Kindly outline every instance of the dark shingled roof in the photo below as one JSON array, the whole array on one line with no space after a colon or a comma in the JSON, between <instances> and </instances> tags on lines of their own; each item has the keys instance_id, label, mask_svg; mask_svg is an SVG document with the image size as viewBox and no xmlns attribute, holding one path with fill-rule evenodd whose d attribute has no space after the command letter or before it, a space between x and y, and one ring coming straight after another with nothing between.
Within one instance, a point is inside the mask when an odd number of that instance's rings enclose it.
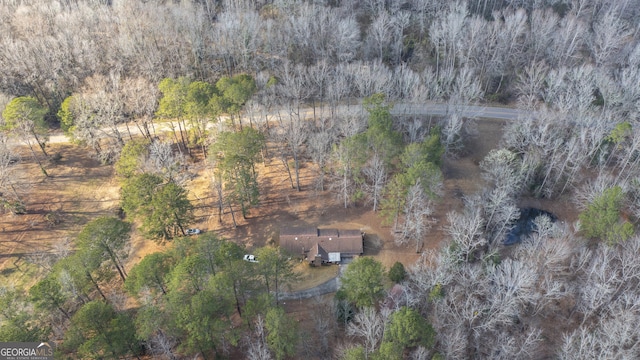
<instances>
[{"instance_id":1,"label":"dark shingled roof","mask_svg":"<svg viewBox=\"0 0 640 360\"><path fill-rule=\"evenodd\" d=\"M280 247L288 251L294 255L305 255L310 261L318 254L322 255L324 260L328 260L328 253L337 252L347 256L361 255L363 252L363 238L362 233L358 230L317 229L315 228L282 228L280 234Z\"/></svg>"},{"instance_id":2,"label":"dark shingled roof","mask_svg":"<svg viewBox=\"0 0 640 360\"><path fill-rule=\"evenodd\" d=\"M280 232L280 236L287 235L294 235L298 236L302 235L313 236L317 236L319 231L317 228L311 227L307 227L309 228L282 228Z\"/></svg>"},{"instance_id":3,"label":"dark shingled roof","mask_svg":"<svg viewBox=\"0 0 640 360\"><path fill-rule=\"evenodd\" d=\"M312 261L317 257L321 257L323 261L328 261L328 253L318 244L317 243L314 247L313 246L309 252L308 251L307 258L311 261Z\"/></svg>"}]
</instances>

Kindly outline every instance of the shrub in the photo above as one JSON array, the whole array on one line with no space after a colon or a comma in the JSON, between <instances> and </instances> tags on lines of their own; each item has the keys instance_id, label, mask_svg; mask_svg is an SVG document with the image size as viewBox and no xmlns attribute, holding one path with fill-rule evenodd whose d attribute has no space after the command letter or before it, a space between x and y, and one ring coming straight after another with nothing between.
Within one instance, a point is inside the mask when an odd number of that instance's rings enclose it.
<instances>
[{"instance_id":1,"label":"shrub","mask_svg":"<svg viewBox=\"0 0 640 360\"><path fill-rule=\"evenodd\" d=\"M395 283L399 283L403 281L406 277L406 272L405 268L403 264L399 262L395 262L393 266L390 269L388 275L390 280L394 282Z\"/></svg>"}]
</instances>

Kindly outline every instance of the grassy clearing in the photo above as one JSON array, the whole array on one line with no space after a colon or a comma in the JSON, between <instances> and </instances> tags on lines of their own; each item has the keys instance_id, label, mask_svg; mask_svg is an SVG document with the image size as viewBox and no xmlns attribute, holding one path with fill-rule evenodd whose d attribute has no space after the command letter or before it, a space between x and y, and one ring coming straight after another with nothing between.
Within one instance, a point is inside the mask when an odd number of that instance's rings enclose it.
<instances>
[{"instance_id":1,"label":"grassy clearing","mask_svg":"<svg viewBox=\"0 0 640 360\"><path fill-rule=\"evenodd\" d=\"M20 289L29 289L39 277L41 270L37 265L29 263L22 258L12 262L13 267L6 267L0 270L0 282L1 286L8 286Z\"/></svg>"},{"instance_id":2,"label":"grassy clearing","mask_svg":"<svg viewBox=\"0 0 640 360\"><path fill-rule=\"evenodd\" d=\"M327 266L313 267L305 262L300 262L294 269L300 278L297 282L291 285L291 291L299 291L309 289L319 285L337 276L338 275L339 267L335 265Z\"/></svg>"}]
</instances>

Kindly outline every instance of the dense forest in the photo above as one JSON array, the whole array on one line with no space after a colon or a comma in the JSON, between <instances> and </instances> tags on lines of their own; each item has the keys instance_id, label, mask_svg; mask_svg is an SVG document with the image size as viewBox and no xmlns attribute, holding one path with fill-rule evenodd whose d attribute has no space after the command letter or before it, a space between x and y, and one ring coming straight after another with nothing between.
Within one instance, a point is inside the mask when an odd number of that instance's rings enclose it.
<instances>
[{"instance_id":1,"label":"dense forest","mask_svg":"<svg viewBox=\"0 0 640 360\"><path fill-rule=\"evenodd\" d=\"M113 164L121 190L121 217L100 217L87 223L65 251L48 258L43 273L28 290L0 283L0 341L56 341L59 358L207 358L466 359L581 359L640 358L640 236L634 232L640 215L640 83L639 2L626 0L497 0L167 1L119 0L5 1L0 1L0 164L0 204L3 213L23 214L30 187L15 181L15 144L23 144L46 178L46 165L60 155L46 151L49 136L58 129L105 164ZM266 157L278 158L292 188L299 192L301 164L313 170L313 191L329 191L341 207L368 206L390 227L396 244L423 253L419 261L405 270L398 266L387 271L376 259L361 256L348 266L334 300L316 304L308 311L316 326L300 335L296 322L277 301L280 288L296 280L293 259L272 245L254 250L260 263L243 262L244 246L211 233L185 237L195 210L187 197L185 163L199 158L213 174L211 188L220 220L225 210L246 217L261 199L258 165ZM442 201L443 163L464 153L467 140L476 135L477 120L468 115L468 106L481 104L518 108L520 116L506 123L502 140L479 164L487 188L464 196L464 209L448 212L441 248L422 252L436 203ZM519 244L504 246L523 213L519 201L525 197L567 202L578 220L572 223L544 214L535 218L532 231ZM167 246L165 251L149 255L127 269L132 230ZM433 103L445 106L444 114L428 121L418 114Z\"/></svg>"}]
</instances>

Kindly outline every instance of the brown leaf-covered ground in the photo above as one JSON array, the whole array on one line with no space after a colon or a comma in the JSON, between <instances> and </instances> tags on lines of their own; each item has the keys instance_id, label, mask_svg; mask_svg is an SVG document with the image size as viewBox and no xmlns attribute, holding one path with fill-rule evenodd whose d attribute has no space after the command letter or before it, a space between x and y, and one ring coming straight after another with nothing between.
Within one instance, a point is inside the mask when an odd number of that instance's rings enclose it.
<instances>
[{"instance_id":1,"label":"brown leaf-covered ground","mask_svg":"<svg viewBox=\"0 0 640 360\"><path fill-rule=\"evenodd\" d=\"M0 282L23 282L38 267L31 264L42 253L59 251L59 245L73 238L88 221L102 215L116 215L119 207L119 186L112 167L95 160L90 149L70 144L55 144L48 147L50 153L59 153L62 157L58 164L46 164L49 177L43 175L25 147L19 150L23 160L15 165L28 213L23 215L0 214ZM365 254L374 256L389 267L397 260L409 266L419 257L413 244L398 247L393 243L390 226L383 223L379 214L373 212L369 205L363 204L345 209L328 190L322 192L314 190L315 166L309 162L301 165L301 192L294 190L281 163L273 155L258 167L262 195L260 205L252 209L245 220L238 209L234 208L237 227L233 227L231 216L227 206L219 224L215 197L210 184L211 174L198 155L189 164L191 179L187 184L189 195L196 208L196 222L193 226L206 231L214 231L222 237L244 244L249 249L277 241L279 229L283 226L310 226L360 229L366 233ZM423 249L437 248L444 237L442 227L446 221L446 213L462 207L462 196L479 190L482 186L478 165L483 156L500 141L502 121L484 120L478 123L478 135L470 138L463 154L457 158L446 160L444 168L445 179L443 197L436 203L432 229L425 241ZM146 254L161 250L165 246L143 238L134 231L129 268Z\"/></svg>"},{"instance_id":2,"label":"brown leaf-covered ground","mask_svg":"<svg viewBox=\"0 0 640 360\"><path fill-rule=\"evenodd\" d=\"M28 286L41 268L36 265L43 258L41 254L59 251L64 243L72 240L88 221L102 215L116 215L119 207L119 186L112 166L100 164L89 149L71 144L56 144L49 147L49 153L59 153L63 156L59 163L46 165L49 178L43 175L25 148L21 149L22 161L15 165L28 213L23 215L0 214L0 283ZM393 241L390 226L382 223L380 216L364 204L345 209L335 199L329 191L319 192L314 189L315 167L310 162L301 166L301 192L294 190L281 163L273 156L258 167L262 195L260 205L252 209L247 219L243 219L239 209L234 209L238 226L234 229L228 207L219 224L215 197L210 184L211 175L201 158L197 156L189 162L190 180L187 185L189 196L196 208L196 222L193 226L245 245L249 250L277 241L279 229L284 226L315 226L329 228L360 229L366 233L365 254L375 257L388 267L398 260L408 267L421 257L415 250L415 245L397 246ZM443 227L446 223L446 213L462 208L462 197L481 190L484 184L478 165L486 153L499 144L504 122L495 120L479 120L477 124L478 134L466 140L466 148L459 157L445 160L443 197L436 203L432 229L425 240L423 250L439 248L445 236ZM309 311L328 299L323 298L295 301L284 305L288 312L295 316L303 331L312 331L314 323ZM147 254L162 250L171 244L160 245L145 239L134 231L132 238L132 249L127 266L131 267ZM555 213L561 221L574 221L576 217L568 204L537 199L524 199L521 205L538 207ZM314 286L334 276L336 271L324 269L318 273L305 266L298 266L305 281L292 287L297 290Z\"/></svg>"}]
</instances>

